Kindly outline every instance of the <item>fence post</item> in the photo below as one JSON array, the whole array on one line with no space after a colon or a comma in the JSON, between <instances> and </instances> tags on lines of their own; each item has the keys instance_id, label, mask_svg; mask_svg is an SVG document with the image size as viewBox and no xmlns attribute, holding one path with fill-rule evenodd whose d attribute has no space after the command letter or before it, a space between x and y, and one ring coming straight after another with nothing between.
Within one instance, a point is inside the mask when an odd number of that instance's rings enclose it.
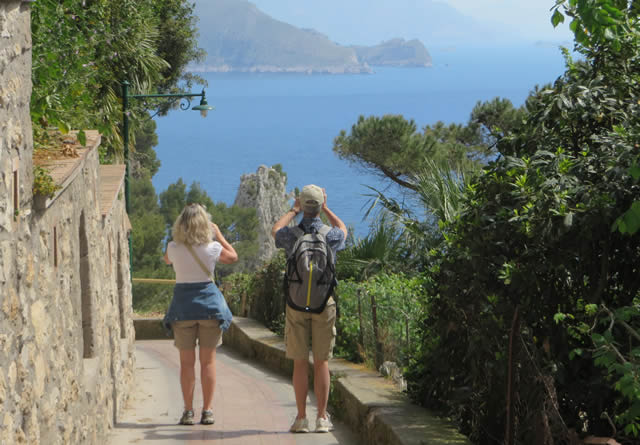
<instances>
[{"instance_id":1,"label":"fence post","mask_svg":"<svg viewBox=\"0 0 640 445\"><path fill-rule=\"evenodd\" d=\"M241 294L241 304L240 315L241 313L243 317L247 317L247 313L245 312L246 308L246 291L242 291Z\"/></svg>"},{"instance_id":2,"label":"fence post","mask_svg":"<svg viewBox=\"0 0 640 445\"><path fill-rule=\"evenodd\" d=\"M382 349L381 344L379 340L378 330L377 309L376 296L372 293L370 293L372 315L373 333L374 337L375 355L374 359L376 368L377 370L382 364Z\"/></svg>"},{"instance_id":3,"label":"fence post","mask_svg":"<svg viewBox=\"0 0 640 445\"><path fill-rule=\"evenodd\" d=\"M366 351L364 341L363 320L361 300L361 289L359 286L356 292L357 298L357 304L359 323L359 336L358 334L360 344L362 348L362 349ZM360 357L363 358L365 357Z\"/></svg>"}]
</instances>

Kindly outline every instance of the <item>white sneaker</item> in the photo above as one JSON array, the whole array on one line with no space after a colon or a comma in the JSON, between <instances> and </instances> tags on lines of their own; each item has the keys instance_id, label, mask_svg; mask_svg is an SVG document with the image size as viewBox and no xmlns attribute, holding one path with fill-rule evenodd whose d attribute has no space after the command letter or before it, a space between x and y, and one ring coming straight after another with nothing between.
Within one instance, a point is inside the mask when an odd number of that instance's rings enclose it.
<instances>
[{"instance_id":1,"label":"white sneaker","mask_svg":"<svg viewBox=\"0 0 640 445\"><path fill-rule=\"evenodd\" d=\"M316 427L315 432L320 433L326 433L333 430L333 425L329 418L329 417L328 413L326 418L320 417L317 418L316 423Z\"/></svg>"},{"instance_id":2,"label":"white sneaker","mask_svg":"<svg viewBox=\"0 0 640 445\"><path fill-rule=\"evenodd\" d=\"M305 418L300 419L296 418L293 423L289 430L290 432L295 433L308 433L309 431L309 424L307 419Z\"/></svg>"}]
</instances>

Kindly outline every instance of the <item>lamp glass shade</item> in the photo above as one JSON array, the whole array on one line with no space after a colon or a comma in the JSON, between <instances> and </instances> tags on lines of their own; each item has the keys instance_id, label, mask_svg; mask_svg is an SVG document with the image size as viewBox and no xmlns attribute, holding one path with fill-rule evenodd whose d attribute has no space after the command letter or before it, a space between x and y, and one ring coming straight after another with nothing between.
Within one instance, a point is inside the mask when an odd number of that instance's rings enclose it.
<instances>
[{"instance_id":1,"label":"lamp glass shade","mask_svg":"<svg viewBox=\"0 0 640 445\"><path fill-rule=\"evenodd\" d=\"M200 111L200 113L201 117L206 118L209 110L213 110L213 107L208 105L208 104L204 95L199 104L200 105L192 107L192 110L199 111Z\"/></svg>"},{"instance_id":2,"label":"lamp glass shade","mask_svg":"<svg viewBox=\"0 0 640 445\"><path fill-rule=\"evenodd\" d=\"M200 102L200 104L196 106L192 107L192 110L199 111L206 111L213 110L213 107L208 105L207 101L203 98Z\"/></svg>"}]
</instances>

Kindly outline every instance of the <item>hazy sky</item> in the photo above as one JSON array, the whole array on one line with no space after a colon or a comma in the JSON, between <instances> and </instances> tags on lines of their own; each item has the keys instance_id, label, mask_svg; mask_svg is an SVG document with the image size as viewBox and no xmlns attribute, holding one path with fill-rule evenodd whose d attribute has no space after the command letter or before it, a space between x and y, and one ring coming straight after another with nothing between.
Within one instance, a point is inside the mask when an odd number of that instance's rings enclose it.
<instances>
[{"instance_id":1,"label":"hazy sky","mask_svg":"<svg viewBox=\"0 0 640 445\"><path fill-rule=\"evenodd\" d=\"M572 35L566 23L554 29L550 21L551 14L550 9L555 5L555 0L440 0L441 2L449 4L461 12L479 21L491 21L503 24L509 24L519 29L524 38L535 40L572 40Z\"/></svg>"},{"instance_id":2,"label":"hazy sky","mask_svg":"<svg viewBox=\"0 0 640 445\"><path fill-rule=\"evenodd\" d=\"M316 29L341 44L373 44L396 37L421 39L427 46L470 43L476 45L484 42L510 44L519 41L551 41L555 42L572 40L572 35L565 23L561 29L554 29L550 22L550 8L555 4L555 0L249 0L260 9L275 18L296 26ZM212 0L198 0L197 3L207 2Z\"/></svg>"}]
</instances>

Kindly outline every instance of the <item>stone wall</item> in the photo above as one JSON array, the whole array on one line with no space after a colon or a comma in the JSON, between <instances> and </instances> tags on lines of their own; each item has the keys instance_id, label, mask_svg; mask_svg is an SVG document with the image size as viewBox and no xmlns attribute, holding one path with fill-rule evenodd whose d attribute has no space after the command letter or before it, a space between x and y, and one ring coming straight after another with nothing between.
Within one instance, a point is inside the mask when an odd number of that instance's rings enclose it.
<instances>
[{"instance_id":1,"label":"stone wall","mask_svg":"<svg viewBox=\"0 0 640 445\"><path fill-rule=\"evenodd\" d=\"M131 321L131 296L127 237L128 223L121 191L115 191L113 203L106 212L100 206L101 181L98 159L99 137L94 138L90 147L76 163L71 178L57 197L44 208L34 208L32 192L33 145L29 106L31 87L31 58L30 15L28 2L1 0L0 5L0 407L0 444L102 444L125 402L133 374L133 327Z\"/></svg>"}]
</instances>

